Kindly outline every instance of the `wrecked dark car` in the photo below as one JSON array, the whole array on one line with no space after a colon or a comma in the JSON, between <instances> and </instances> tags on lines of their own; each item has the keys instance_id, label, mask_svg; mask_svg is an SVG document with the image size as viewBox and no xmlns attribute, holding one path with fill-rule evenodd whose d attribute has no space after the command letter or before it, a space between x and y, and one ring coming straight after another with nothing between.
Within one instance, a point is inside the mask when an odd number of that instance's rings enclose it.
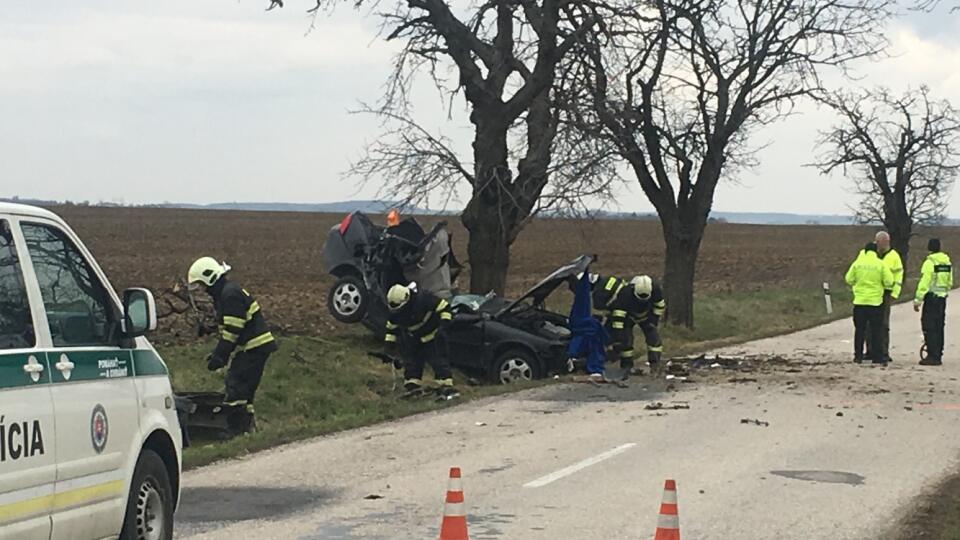
<instances>
[{"instance_id":1,"label":"wrecked dark car","mask_svg":"<svg viewBox=\"0 0 960 540\"><path fill-rule=\"evenodd\" d=\"M456 294L454 282L461 269L452 253L450 236L444 223L439 223L427 234L412 217L390 228L376 226L362 213L353 213L330 231L324 250L325 269L338 278L328 294L328 309L338 321L351 324L361 322L376 332L382 331L388 315L383 295L393 284L415 282L418 288L448 299L453 307L454 317L445 337L451 365L499 383L536 379L571 370L566 351L571 337L567 315L551 312L546 306L546 300L559 286L572 282L594 262L591 256L582 256L552 273L516 300L510 300L491 294L485 296Z\"/></svg>"},{"instance_id":2,"label":"wrecked dark car","mask_svg":"<svg viewBox=\"0 0 960 540\"><path fill-rule=\"evenodd\" d=\"M571 338L567 315L553 312L546 307L546 300L560 286L572 282L580 274L587 271L594 258L584 255L552 273L516 300L508 300L491 294L484 297L465 295L454 296L451 301L454 308L454 319L446 334L450 362L463 370L483 373L492 381L507 384L515 381L536 379L571 371L573 367L567 356L567 348Z\"/></svg>"},{"instance_id":3,"label":"wrecked dark car","mask_svg":"<svg viewBox=\"0 0 960 540\"><path fill-rule=\"evenodd\" d=\"M414 218L407 218L390 227L377 226L362 212L354 212L345 217L341 223L330 230L323 249L324 270L338 278L328 293L328 310L335 319L346 324L362 323L373 331L380 331L386 322L387 312L385 294L393 284L417 283L418 287L445 298L450 298L457 277L462 267L456 260L451 247L452 240L444 222L437 223L430 232L426 232Z\"/></svg>"}]
</instances>

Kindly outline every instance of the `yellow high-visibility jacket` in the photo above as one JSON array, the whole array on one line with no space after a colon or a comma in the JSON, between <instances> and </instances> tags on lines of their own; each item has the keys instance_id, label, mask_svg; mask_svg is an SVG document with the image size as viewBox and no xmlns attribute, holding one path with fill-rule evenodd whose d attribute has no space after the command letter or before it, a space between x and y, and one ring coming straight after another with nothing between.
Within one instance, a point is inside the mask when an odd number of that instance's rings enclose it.
<instances>
[{"instance_id":1,"label":"yellow high-visibility jacket","mask_svg":"<svg viewBox=\"0 0 960 540\"><path fill-rule=\"evenodd\" d=\"M845 280L852 288L854 295L854 305L863 306L878 306L882 304L884 291L893 288L894 278L890 268L880 260L876 252L872 251L862 251L856 260L852 263L845 276Z\"/></svg>"},{"instance_id":2,"label":"yellow high-visibility jacket","mask_svg":"<svg viewBox=\"0 0 960 540\"><path fill-rule=\"evenodd\" d=\"M930 293L943 298L947 297L953 286L953 274L951 262L949 257L946 253L940 252L935 252L928 255L921 268L921 277L917 289L915 297L915 303L918 304L922 303L926 295Z\"/></svg>"},{"instance_id":3,"label":"yellow high-visibility jacket","mask_svg":"<svg viewBox=\"0 0 960 540\"><path fill-rule=\"evenodd\" d=\"M895 249L889 249L881 258L884 264L890 268L894 278L894 284L892 288L888 289L892 298L896 300L900 296L902 289L904 269L901 256Z\"/></svg>"}]
</instances>

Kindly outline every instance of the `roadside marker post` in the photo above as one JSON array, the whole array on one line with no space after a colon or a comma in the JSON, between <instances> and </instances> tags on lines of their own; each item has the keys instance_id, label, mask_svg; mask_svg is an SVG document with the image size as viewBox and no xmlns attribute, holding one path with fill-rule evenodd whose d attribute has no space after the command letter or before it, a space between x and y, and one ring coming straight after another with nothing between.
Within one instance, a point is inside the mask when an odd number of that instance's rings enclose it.
<instances>
[{"instance_id":1,"label":"roadside marker post","mask_svg":"<svg viewBox=\"0 0 960 540\"><path fill-rule=\"evenodd\" d=\"M824 281L823 287L826 309L827 315L833 315L833 310L832 301L829 283Z\"/></svg>"}]
</instances>

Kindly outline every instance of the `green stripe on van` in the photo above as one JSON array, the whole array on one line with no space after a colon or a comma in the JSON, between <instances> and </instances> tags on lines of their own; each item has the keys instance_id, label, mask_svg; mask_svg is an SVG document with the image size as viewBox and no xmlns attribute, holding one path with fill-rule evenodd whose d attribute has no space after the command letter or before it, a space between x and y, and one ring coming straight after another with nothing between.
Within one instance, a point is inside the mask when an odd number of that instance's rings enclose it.
<instances>
[{"instance_id":1,"label":"green stripe on van","mask_svg":"<svg viewBox=\"0 0 960 540\"><path fill-rule=\"evenodd\" d=\"M4 353L0 350L0 390L7 388L16 388L32 386L41 386L49 383L51 371L46 361L45 354L41 353L29 354L16 354ZM37 362L43 365L44 369L38 381L34 382L29 374L24 371L24 365L29 362L32 355Z\"/></svg>"},{"instance_id":2,"label":"green stripe on van","mask_svg":"<svg viewBox=\"0 0 960 540\"><path fill-rule=\"evenodd\" d=\"M121 378L133 377L133 373L130 350L106 349L105 350L83 351L47 351L48 362L52 369L53 382L57 383L114 379ZM69 380L65 378L63 373L55 366L64 356L74 364Z\"/></svg>"},{"instance_id":3,"label":"green stripe on van","mask_svg":"<svg viewBox=\"0 0 960 540\"><path fill-rule=\"evenodd\" d=\"M136 376L149 376L168 375L168 371L167 367L162 360L153 350L147 349L139 349L133 351L134 372Z\"/></svg>"}]
</instances>

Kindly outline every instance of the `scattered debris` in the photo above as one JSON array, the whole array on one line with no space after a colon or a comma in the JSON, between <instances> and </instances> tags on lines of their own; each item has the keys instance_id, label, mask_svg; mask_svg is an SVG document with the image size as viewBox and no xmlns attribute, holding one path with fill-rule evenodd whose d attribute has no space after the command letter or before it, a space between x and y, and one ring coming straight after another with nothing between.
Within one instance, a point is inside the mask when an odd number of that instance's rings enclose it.
<instances>
[{"instance_id":1,"label":"scattered debris","mask_svg":"<svg viewBox=\"0 0 960 540\"><path fill-rule=\"evenodd\" d=\"M876 414L877 419L880 420L886 420L887 418L887 417Z\"/></svg>"},{"instance_id":2,"label":"scattered debris","mask_svg":"<svg viewBox=\"0 0 960 540\"><path fill-rule=\"evenodd\" d=\"M739 377L736 377L729 379L728 382L733 383L755 383L759 381L755 378Z\"/></svg>"},{"instance_id":3,"label":"scattered debris","mask_svg":"<svg viewBox=\"0 0 960 540\"><path fill-rule=\"evenodd\" d=\"M479 421L475 423L475 426L479 427L483 427L488 425L485 422Z\"/></svg>"},{"instance_id":4,"label":"scattered debris","mask_svg":"<svg viewBox=\"0 0 960 540\"><path fill-rule=\"evenodd\" d=\"M844 413L840 411L839 410L836 414L837 417L843 417L844 415Z\"/></svg>"},{"instance_id":5,"label":"scattered debris","mask_svg":"<svg viewBox=\"0 0 960 540\"><path fill-rule=\"evenodd\" d=\"M377 500L382 499L385 497L384 496L377 494L371 494L364 497L365 500Z\"/></svg>"},{"instance_id":6,"label":"scattered debris","mask_svg":"<svg viewBox=\"0 0 960 540\"><path fill-rule=\"evenodd\" d=\"M745 418L740 421L741 424L751 424L764 427L769 427L770 423L768 422L757 419L749 419Z\"/></svg>"},{"instance_id":7,"label":"scattered debris","mask_svg":"<svg viewBox=\"0 0 960 540\"><path fill-rule=\"evenodd\" d=\"M691 406L688 404L677 404L665 405L661 402L656 402L645 405L645 410L689 410Z\"/></svg>"},{"instance_id":8,"label":"scattered debris","mask_svg":"<svg viewBox=\"0 0 960 540\"><path fill-rule=\"evenodd\" d=\"M913 409L913 408L909 406L905 406L904 409L907 411L912 411Z\"/></svg>"}]
</instances>

